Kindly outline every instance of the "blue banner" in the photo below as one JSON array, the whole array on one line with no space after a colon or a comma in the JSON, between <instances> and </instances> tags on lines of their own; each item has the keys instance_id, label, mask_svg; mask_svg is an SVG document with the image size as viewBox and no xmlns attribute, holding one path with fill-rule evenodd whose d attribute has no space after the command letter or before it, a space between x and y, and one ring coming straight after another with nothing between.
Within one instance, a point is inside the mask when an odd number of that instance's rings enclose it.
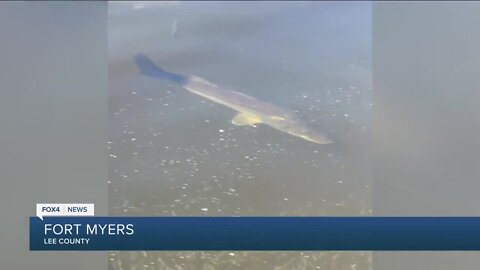
<instances>
[{"instance_id":1,"label":"blue banner","mask_svg":"<svg viewBox=\"0 0 480 270\"><path fill-rule=\"evenodd\" d=\"M37 217L30 217L30 250L156 250L160 251L175 250L351 250L480 250L480 217L46 217L42 220Z\"/></svg>"}]
</instances>

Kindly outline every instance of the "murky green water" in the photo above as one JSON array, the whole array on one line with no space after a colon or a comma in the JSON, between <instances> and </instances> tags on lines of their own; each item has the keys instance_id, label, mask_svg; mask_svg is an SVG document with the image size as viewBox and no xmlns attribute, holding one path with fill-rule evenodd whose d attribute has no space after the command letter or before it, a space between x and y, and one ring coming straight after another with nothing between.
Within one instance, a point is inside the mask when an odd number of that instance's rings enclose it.
<instances>
[{"instance_id":1,"label":"murky green water","mask_svg":"<svg viewBox=\"0 0 480 270\"><path fill-rule=\"evenodd\" d=\"M187 215L204 216L261 215L278 216L369 215L371 211L371 170L369 145L371 109L371 7L369 3L289 2L183 2L141 3L117 2L109 5L110 180L109 201L111 215L139 215L158 216ZM371 269L370 253L351 252L119 252L110 254L110 269ZM231 125L235 111L201 98L173 85L139 75L131 57L138 52L144 52L163 68L185 75L194 74L257 98L292 110L312 128L328 134L336 143L329 145L317 145L277 131L267 126L248 127Z\"/></svg>"}]
</instances>

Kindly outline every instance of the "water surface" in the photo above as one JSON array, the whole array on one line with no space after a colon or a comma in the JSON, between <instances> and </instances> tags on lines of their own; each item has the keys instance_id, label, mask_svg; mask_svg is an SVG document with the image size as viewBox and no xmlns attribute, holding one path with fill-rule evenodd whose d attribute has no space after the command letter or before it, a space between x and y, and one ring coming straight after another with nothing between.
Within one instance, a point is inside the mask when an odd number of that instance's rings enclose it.
<instances>
[{"instance_id":1,"label":"water surface","mask_svg":"<svg viewBox=\"0 0 480 270\"><path fill-rule=\"evenodd\" d=\"M369 3L291 2L153 2L143 3L115 2L109 6L110 182L110 215L189 216L271 216L370 215L371 181L369 140L371 109L371 7ZM370 253L356 252L123 252L110 254L110 269L370 269ZM267 126L235 126L230 123L235 111L211 102L168 83L140 76L132 60L138 51L147 54L162 68L185 75L194 74L221 85L296 112L311 128L327 134L336 143L329 145L318 145L275 130Z\"/></svg>"}]
</instances>

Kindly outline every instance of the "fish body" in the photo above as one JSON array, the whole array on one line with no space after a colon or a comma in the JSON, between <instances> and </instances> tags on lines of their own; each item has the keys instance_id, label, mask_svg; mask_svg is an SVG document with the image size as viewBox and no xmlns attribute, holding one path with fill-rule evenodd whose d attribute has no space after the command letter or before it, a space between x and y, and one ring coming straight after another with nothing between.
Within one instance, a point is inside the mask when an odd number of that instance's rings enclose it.
<instances>
[{"instance_id":1,"label":"fish body","mask_svg":"<svg viewBox=\"0 0 480 270\"><path fill-rule=\"evenodd\" d=\"M222 87L197 76L186 76L173 73L161 69L146 56L138 53L135 57L135 61L142 74L153 78L164 79L178 84L190 92L216 103L230 108L238 112L232 120L232 123L236 125L254 125L263 123L278 130L314 143L321 144L328 144L333 142L324 135L314 131L306 126L303 122L296 118L294 114L273 104L260 100L240 92Z\"/></svg>"}]
</instances>

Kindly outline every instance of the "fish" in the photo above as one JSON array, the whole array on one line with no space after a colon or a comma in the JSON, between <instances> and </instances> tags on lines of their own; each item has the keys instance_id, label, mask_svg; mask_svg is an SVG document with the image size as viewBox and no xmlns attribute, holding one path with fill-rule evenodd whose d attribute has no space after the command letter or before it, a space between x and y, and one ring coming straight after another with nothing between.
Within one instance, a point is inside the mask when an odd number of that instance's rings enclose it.
<instances>
[{"instance_id":1,"label":"fish","mask_svg":"<svg viewBox=\"0 0 480 270\"><path fill-rule=\"evenodd\" d=\"M222 87L198 76L193 75L187 76L174 73L165 70L157 66L149 57L142 53L137 53L134 57L134 61L142 75L152 78L166 80L179 85L183 88L190 92L213 102L232 109L237 112L231 121L232 124L240 126L255 126L259 124L265 124L277 130L301 139L318 144L329 144L334 143L327 136L310 128L293 113L276 105L263 101L240 92Z\"/></svg>"}]
</instances>

